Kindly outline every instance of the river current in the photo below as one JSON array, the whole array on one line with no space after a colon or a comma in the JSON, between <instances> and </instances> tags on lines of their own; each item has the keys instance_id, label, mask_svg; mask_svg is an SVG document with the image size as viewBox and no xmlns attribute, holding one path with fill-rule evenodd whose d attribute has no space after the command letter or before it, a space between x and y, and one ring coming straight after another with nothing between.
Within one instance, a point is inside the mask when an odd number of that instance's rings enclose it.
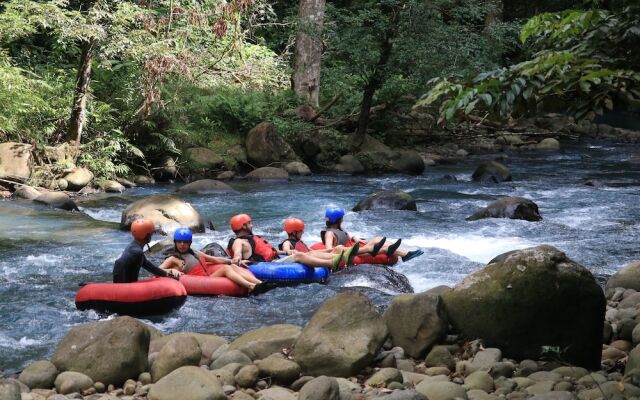
<instances>
[{"instance_id":1,"label":"river current","mask_svg":"<svg viewBox=\"0 0 640 400\"><path fill-rule=\"evenodd\" d=\"M456 164L428 167L422 176L328 176L294 177L290 183L266 183L230 182L241 194L229 195L183 196L218 229L194 236L194 249L215 241L224 245L231 235L227 222L232 215L243 211L253 216L254 232L277 244L286 237L281 229L283 219L291 215L304 219L307 225L304 240L309 244L318 242L325 208L337 206L350 209L361 199L379 189L398 189L411 193L417 201L418 212L400 211L347 213L343 228L361 237L384 235L390 238L403 237L403 245L411 249L422 248L426 255L392 267L407 277L414 291L419 292L441 284L452 285L502 252L543 244L553 245L597 275L610 275L631 261L640 259L640 165L627 162L640 149L636 146L592 143L565 143L564 151L553 153L537 152L511 153L507 164L515 181L494 185L482 185L471 182L471 174L478 163L494 156L473 156ZM78 203L83 213L56 211L24 201L0 200L0 370L9 373L18 371L33 361L50 357L57 343L73 325L114 317L76 309L73 298L80 282L110 281L113 262L130 240L130 234L117 229L121 213L128 204L147 195L175 191L175 184L130 189L122 195L100 195L94 200ZM191 331L217 334L231 339L250 329L277 323L304 324L323 301L347 287L362 290L381 310L397 292L399 287L384 274L358 273L357 266L353 271L332 277L328 285L315 284L275 289L259 296L246 298L210 297L190 297L182 308L164 316L145 320L164 332ZM528 197L538 204L543 221L535 222L491 218L468 223L465 218L501 195ZM585 185L588 180L595 181L595 186Z\"/></svg>"}]
</instances>

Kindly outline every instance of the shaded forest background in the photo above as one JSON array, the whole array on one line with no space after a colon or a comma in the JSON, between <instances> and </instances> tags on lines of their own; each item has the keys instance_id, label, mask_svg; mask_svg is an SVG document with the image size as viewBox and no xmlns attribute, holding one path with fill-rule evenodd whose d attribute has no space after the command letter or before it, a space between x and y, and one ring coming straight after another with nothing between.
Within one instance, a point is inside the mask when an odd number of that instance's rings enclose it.
<instances>
[{"instance_id":1,"label":"shaded forest background","mask_svg":"<svg viewBox=\"0 0 640 400\"><path fill-rule=\"evenodd\" d=\"M78 147L75 162L92 170L98 177L110 178L148 170L169 154L179 158L186 147L201 146L220 152L243 141L247 131L263 121L271 122L288 142L294 143L316 133L317 120L301 118L293 111L307 101L293 93L291 79L295 62L296 33L306 29L298 23L299 3L291 1L239 0L151 0L129 1L95 0L0 0L0 141L32 143L44 163L44 147L69 141ZM385 111L427 106L442 127L480 118L503 122L550 109L590 120L609 110L639 111L640 103L640 12L634 1L543 0L520 2L485 0L334 0L326 3L322 30L305 32L321 40L322 63L317 112L321 108L324 135L335 143L335 158L358 145L357 135L366 133L384 141L387 130L395 121ZM53 174L68 167L62 163L42 173Z\"/></svg>"}]
</instances>

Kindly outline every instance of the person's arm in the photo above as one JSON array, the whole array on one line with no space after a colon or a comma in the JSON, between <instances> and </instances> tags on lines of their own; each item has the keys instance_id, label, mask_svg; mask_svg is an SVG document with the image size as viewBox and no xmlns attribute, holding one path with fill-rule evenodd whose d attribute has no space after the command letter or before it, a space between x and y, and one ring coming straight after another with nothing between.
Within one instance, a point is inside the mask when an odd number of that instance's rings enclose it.
<instances>
[{"instance_id":1,"label":"person's arm","mask_svg":"<svg viewBox=\"0 0 640 400\"><path fill-rule=\"evenodd\" d=\"M281 251L278 251L278 254L283 254L290 255L293 253L294 249L290 241L288 240L284 242L283 242Z\"/></svg>"},{"instance_id":2,"label":"person's arm","mask_svg":"<svg viewBox=\"0 0 640 400\"><path fill-rule=\"evenodd\" d=\"M200 251L194 250L194 252L198 257L202 257L206 261L218 264L232 264L232 260L228 258L222 257L212 256ZM234 253L235 255L235 251L234 249Z\"/></svg>"},{"instance_id":3,"label":"person's arm","mask_svg":"<svg viewBox=\"0 0 640 400\"><path fill-rule=\"evenodd\" d=\"M143 268L149 272L157 276L163 277L167 277L170 275L174 275L174 274L167 271L156 266L143 256L144 257L142 265Z\"/></svg>"},{"instance_id":4,"label":"person's arm","mask_svg":"<svg viewBox=\"0 0 640 400\"><path fill-rule=\"evenodd\" d=\"M326 231L324 235L324 244L326 249L332 249L334 246L335 235L330 231Z\"/></svg>"},{"instance_id":5,"label":"person's arm","mask_svg":"<svg viewBox=\"0 0 640 400\"><path fill-rule=\"evenodd\" d=\"M234 241L232 248L233 256L231 260L233 264L240 265L243 259L243 250L244 248L243 244L244 240L240 239Z\"/></svg>"}]
</instances>

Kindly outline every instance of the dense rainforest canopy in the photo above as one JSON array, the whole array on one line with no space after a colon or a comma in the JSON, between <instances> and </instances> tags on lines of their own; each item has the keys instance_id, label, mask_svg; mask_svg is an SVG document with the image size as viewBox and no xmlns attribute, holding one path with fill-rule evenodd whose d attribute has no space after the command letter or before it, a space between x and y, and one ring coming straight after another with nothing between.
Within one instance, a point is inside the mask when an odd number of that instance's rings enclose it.
<instances>
[{"instance_id":1,"label":"dense rainforest canopy","mask_svg":"<svg viewBox=\"0 0 640 400\"><path fill-rule=\"evenodd\" d=\"M314 132L313 121L297 118L291 111L310 100L291 90L297 55L307 50L295 50L302 33L314 39L321 59L316 112L322 108L325 128L335 140L336 157L347 152L366 133L383 137L385 133L369 122L371 107L404 103L425 105L441 115L441 124L454 123L472 118L507 119L551 109L589 119L607 109L620 108L638 111L640 95L640 10L630 1L589 2L540 0L523 3L492 0L339 0L314 4L324 12L322 24L303 24L303 4L289 1L241 0L226 1L210 0L6 0L0 2L0 141L30 142L38 149L68 141L78 145L77 162L105 178L126 175L133 169L145 170L168 153L178 157L187 146L203 146L217 151L242 142L248 130L263 121L271 121L285 139L293 142ZM55 175L65 164L39 173ZM355 135L355 142L342 139Z\"/></svg>"}]
</instances>

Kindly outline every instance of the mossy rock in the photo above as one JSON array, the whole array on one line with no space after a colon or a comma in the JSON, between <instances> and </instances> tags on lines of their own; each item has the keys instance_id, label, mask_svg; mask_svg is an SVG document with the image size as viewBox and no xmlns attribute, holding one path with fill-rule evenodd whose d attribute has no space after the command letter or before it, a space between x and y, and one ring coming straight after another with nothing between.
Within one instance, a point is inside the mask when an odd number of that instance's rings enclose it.
<instances>
[{"instance_id":1,"label":"mossy rock","mask_svg":"<svg viewBox=\"0 0 640 400\"><path fill-rule=\"evenodd\" d=\"M600 366L602 333L606 301L603 292L589 271L552 246L544 245L536 247L509 252L496 257L484 268L469 275L452 290L442 294L451 324L469 338L482 338L486 346L499 347L507 357L521 360L528 358L537 359L548 352L566 362L594 370Z\"/></svg>"}]
</instances>

